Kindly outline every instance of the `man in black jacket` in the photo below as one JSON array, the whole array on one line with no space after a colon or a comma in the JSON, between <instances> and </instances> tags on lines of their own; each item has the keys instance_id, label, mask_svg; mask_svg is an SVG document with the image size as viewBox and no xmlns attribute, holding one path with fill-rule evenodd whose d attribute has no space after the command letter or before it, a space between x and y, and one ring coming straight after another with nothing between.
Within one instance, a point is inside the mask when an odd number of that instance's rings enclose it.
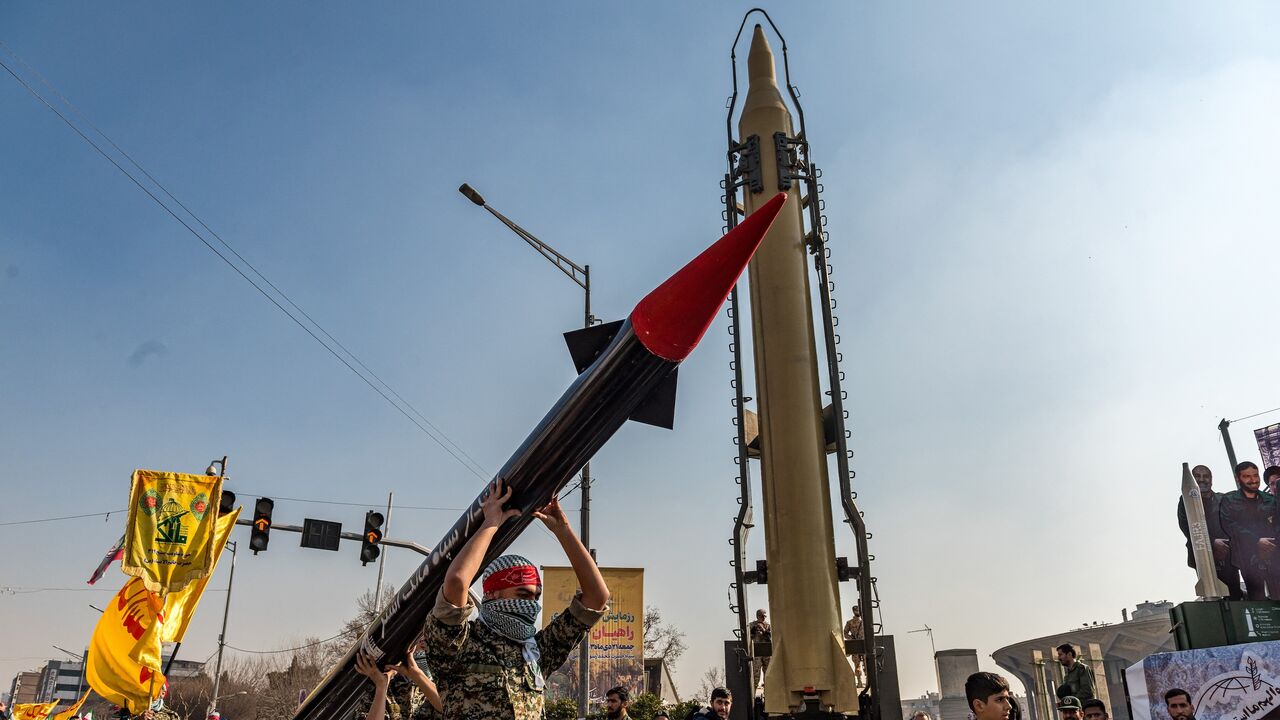
<instances>
[{"instance_id":1,"label":"man in black jacket","mask_svg":"<svg viewBox=\"0 0 1280 720\"><path fill-rule=\"evenodd\" d=\"M1256 464L1246 461L1236 466L1236 478L1239 489L1223 496L1218 503L1222 529L1229 539L1231 562L1243 575L1248 600L1265 600L1269 590L1272 597L1280 598L1280 556L1277 552L1276 498L1260 490L1261 478Z\"/></svg>"},{"instance_id":2,"label":"man in black jacket","mask_svg":"<svg viewBox=\"0 0 1280 720\"><path fill-rule=\"evenodd\" d=\"M1220 511L1220 501L1223 495L1214 493L1212 489L1212 474L1209 468L1203 465L1198 465L1192 469L1192 474L1200 490L1208 532L1213 542L1213 546L1216 574L1228 589L1228 598L1232 600L1240 600L1244 597L1241 587L1239 570L1231 564L1229 556L1229 542L1221 524ZM1189 524L1182 498L1178 500L1177 514L1178 524L1186 539L1187 559L1188 567L1194 569L1195 565L1190 536Z\"/></svg>"}]
</instances>

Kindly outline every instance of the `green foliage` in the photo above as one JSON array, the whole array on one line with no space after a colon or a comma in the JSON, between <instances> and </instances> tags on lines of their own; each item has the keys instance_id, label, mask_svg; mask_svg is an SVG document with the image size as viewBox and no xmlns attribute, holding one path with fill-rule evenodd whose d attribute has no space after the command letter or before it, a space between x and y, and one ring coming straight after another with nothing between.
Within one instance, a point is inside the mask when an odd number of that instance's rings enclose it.
<instances>
[{"instance_id":1,"label":"green foliage","mask_svg":"<svg viewBox=\"0 0 1280 720\"><path fill-rule=\"evenodd\" d=\"M683 702L668 707L667 711L672 720L682 720L702 707L703 703L698 699L690 699Z\"/></svg>"},{"instance_id":2,"label":"green foliage","mask_svg":"<svg viewBox=\"0 0 1280 720\"><path fill-rule=\"evenodd\" d=\"M643 693L633 697L630 703L628 714L635 720L652 720L654 713L663 708L663 705L660 697L653 693Z\"/></svg>"},{"instance_id":3,"label":"green foliage","mask_svg":"<svg viewBox=\"0 0 1280 720\"><path fill-rule=\"evenodd\" d=\"M573 698L569 697L565 697L556 700L547 702L545 708L544 716L545 720L575 720L579 717L578 712L578 702Z\"/></svg>"}]
</instances>

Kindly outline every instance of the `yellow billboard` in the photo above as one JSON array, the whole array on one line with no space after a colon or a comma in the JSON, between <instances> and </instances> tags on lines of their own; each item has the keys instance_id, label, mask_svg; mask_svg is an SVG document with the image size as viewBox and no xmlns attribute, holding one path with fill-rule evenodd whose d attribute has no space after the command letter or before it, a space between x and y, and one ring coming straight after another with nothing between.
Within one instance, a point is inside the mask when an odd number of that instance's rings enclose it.
<instances>
[{"instance_id":1,"label":"yellow billboard","mask_svg":"<svg viewBox=\"0 0 1280 720\"><path fill-rule=\"evenodd\" d=\"M589 632L589 696L593 702L602 701L606 692L614 686L626 686L633 694L644 691L644 627L643 568L601 567L601 571L610 592L609 611ZM579 588L572 568L543 566L543 627L553 617L566 609ZM575 651L563 666L550 675L549 684L552 697L577 697L579 653Z\"/></svg>"}]
</instances>

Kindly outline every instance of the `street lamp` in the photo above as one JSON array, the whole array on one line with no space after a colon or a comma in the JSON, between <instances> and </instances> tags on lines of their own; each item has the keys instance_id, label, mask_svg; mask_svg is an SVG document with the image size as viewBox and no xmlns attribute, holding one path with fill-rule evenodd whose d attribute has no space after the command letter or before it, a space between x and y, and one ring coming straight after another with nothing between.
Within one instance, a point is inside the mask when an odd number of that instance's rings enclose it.
<instances>
[{"instance_id":1,"label":"street lamp","mask_svg":"<svg viewBox=\"0 0 1280 720\"><path fill-rule=\"evenodd\" d=\"M79 661L81 666L77 681L77 698L80 697L83 690L87 662L87 658L81 655L77 654L55 645L53 645L54 648L74 658Z\"/></svg>"},{"instance_id":2,"label":"street lamp","mask_svg":"<svg viewBox=\"0 0 1280 720\"><path fill-rule=\"evenodd\" d=\"M590 265L578 265L491 207L477 191L465 182L458 191L476 205L484 208L516 234L584 291L584 327L590 327L596 322L591 310ZM590 550L590 462L583 465L580 487L581 491L580 530L582 543ZM580 646L579 701L580 713L584 718L588 713L588 700L587 687L589 666L588 643L585 638Z\"/></svg>"}]
</instances>

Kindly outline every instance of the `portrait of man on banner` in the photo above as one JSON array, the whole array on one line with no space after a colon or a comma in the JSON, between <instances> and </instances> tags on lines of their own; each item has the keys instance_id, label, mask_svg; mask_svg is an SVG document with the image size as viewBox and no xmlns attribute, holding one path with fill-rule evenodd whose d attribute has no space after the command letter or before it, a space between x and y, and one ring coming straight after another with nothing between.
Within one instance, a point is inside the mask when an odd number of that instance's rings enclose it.
<instances>
[{"instance_id":1,"label":"portrait of man on banner","mask_svg":"<svg viewBox=\"0 0 1280 720\"><path fill-rule=\"evenodd\" d=\"M1280 424L1274 424L1266 427L1254 430L1255 438L1265 467L1280 465Z\"/></svg>"},{"instance_id":2,"label":"portrait of man on banner","mask_svg":"<svg viewBox=\"0 0 1280 720\"><path fill-rule=\"evenodd\" d=\"M222 484L221 477L135 469L133 474L128 520L121 568L126 574L138 577L149 591L164 594L177 591L208 575L213 568L216 519Z\"/></svg>"}]
</instances>

